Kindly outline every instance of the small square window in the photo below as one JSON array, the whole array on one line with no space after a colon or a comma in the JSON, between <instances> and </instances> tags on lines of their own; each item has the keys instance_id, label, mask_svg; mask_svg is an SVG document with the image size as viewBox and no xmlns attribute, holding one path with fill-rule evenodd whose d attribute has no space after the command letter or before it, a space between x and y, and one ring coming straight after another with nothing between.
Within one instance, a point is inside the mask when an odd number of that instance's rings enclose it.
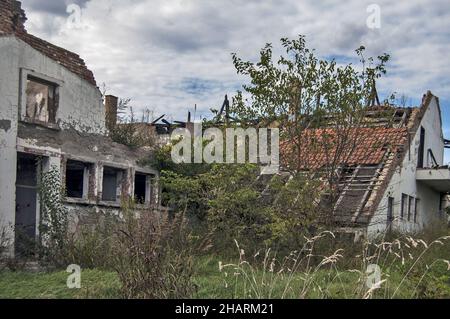
<instances>
[{"instance_id":1,"label":"small square window","mask_svg":"<svg viewBox=\"0 0 450 319\"><path fill-rule=\"evenodd\" d=\"M57 85L34 77L29 76L27 77L26 98L26 117L40 122L51 123L56 123L56 113L57 109L56 92Z\"/></svg>"}]
</instances>

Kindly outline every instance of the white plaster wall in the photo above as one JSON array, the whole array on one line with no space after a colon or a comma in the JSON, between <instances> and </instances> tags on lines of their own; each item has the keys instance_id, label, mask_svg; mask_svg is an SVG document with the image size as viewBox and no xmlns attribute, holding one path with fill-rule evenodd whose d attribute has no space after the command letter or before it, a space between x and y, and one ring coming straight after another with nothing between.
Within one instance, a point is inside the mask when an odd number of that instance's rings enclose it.
<instances>
[{"instance_id":1,"label":"white plaster wall","mask_svg":"<svg viewBox=\"0 0 450 319\"><path fill-rule=\"evenodd\" d=\"M440 193L421 183L415 180L420 140L420 125L419 128L413 137L411 137L411 144L406 154L401 166L397 168L386 190L375 214L368 228L368 236L372 237L385 232L387 225L387 217L388 197L394 197L394 206L393 210L394 218L393 229L405 232L413 232L421 230L425 226L430 224L438 216L440 197ZM439 115L439 108L436 100L434 96L431 102L421 121L421 125L425 130L424 166L430 166L431 162L427 163L427 150L431 149L439 165L443 165L443 160L444 146L443 142L441 121ZM401 199L402 193L412 196L419 199L417 222L409 221L400 218L401 204Z\"/></svg>"},{"instance_id":2,"label":"white plaster wall","mask_svg":"<svg viewBox=\"0 0 450 319\"><path fill-rule=\"evenodd\" d=\"M5 47L9 47L6 52L0 52L3 61L5 58L11 62L14 60L14 67L11 71L18 74L21 68L26 71L30 70L38 74L57 80L60 85L59 90L59 107L57 113L57 121L59 120L62 127L69 125L74 125L76 129L89 133L100 133L105 132L105 113L100 90L95 86L71 72L62 66L25 43L12 37L0 38L0 43ZM16 102L22 108L21 94L18 90L19 82L17 79L12 82L8 91L11 96L15 97ZM16 55L9 56L12 49Z\"/></svg>"}]
</instances>

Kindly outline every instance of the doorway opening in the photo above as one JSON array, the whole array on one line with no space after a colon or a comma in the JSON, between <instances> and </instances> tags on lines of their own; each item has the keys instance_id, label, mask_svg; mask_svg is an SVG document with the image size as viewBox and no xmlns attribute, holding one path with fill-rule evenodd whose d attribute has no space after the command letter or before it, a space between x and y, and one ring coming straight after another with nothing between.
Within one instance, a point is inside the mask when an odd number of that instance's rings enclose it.
<instances>
[{"instance_id":1,"label":"doorway opening","mask_svg":"<svg viewBox=\"0 0 450 319\"><path fill-rule=\"evenodd\" d=\"M17 160L16 194L15 225L15 255L19 257L30 257L34 254L36 241L37 211L38 204L37 202L38 194L37 185L39 157L30 154L22 153L17 153Z\"/></svg>"}]
</instances>

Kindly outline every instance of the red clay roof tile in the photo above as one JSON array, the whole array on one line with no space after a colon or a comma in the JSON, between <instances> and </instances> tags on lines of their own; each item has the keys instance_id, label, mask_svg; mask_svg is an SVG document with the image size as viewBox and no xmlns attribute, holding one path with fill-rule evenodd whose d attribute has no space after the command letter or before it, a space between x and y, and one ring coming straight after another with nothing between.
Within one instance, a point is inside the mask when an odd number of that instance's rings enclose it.
<instances>
[{"instance_id":1,"label":"red clay roof tile","mask_svg":"<svg viewBox=\"0 0 450 319\"><path fill-rule=\"evenodd\" d=\"M291 165L295 163L297 169L315 169L330 165L373 165L380 164L383 160L387 151L397 152L407 141L407 128L368 127L362 128L349 128L340 130L329 128L309 129L304 131L298 139L294 140L285 140L280 142L281 161L285 165ZM294 154L296 149L297 155Z\"/></svg>"}]
</instances>

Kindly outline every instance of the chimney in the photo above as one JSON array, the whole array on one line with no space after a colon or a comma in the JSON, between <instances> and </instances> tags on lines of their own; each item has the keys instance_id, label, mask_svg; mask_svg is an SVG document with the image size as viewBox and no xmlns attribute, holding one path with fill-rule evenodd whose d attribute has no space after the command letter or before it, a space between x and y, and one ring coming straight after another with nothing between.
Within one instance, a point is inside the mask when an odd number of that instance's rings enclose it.
<instances>
[{"instance_id":1,"label":"chimney","mask_svg":"<svg viewBox=\"0 0 450 319\"><path fill-rule=\"evenodd\" d=\"M105 123L108 130L110 130L114 128L117 122L117 115L118 99L116 96L110 95L106 95L105 98Z\"/></svg>"},{"instance_id":2,"label":"chimney","mask_svg":"<svg viewBox=\"0 0 450 319\"><path fill-rule=\"evenodd\" d=\"M11 0L0 0L0 17L1 15L0 24L0 34L21 34L26 33L24 24L27 19L24 11L21 7L21 3L19 1Z\"/></svg>"}]
</instances>

